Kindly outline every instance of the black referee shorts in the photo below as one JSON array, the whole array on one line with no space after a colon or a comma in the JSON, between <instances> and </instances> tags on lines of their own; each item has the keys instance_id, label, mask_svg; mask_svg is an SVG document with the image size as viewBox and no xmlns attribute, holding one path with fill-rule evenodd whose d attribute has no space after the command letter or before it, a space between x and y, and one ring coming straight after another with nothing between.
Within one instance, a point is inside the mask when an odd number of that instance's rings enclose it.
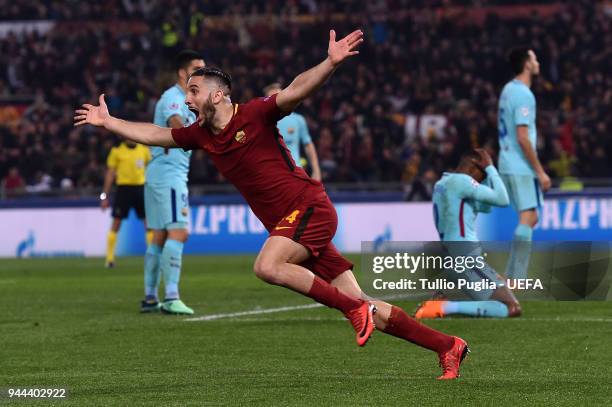
<instances>
[{"instance_id":1,"label":"black referee shorts","mask_svg":"<svg viewBox=\"0 0 612 407\"><path fill-rule=\"evenodd\" d=\"M112 210L112 217L114 218L125 219L129 214L131 208L133 207L139 219L145 219L144 198L144 186L142 185L135 186L127 185L121 185L117 187Z\"/></svg>"}]
</instances>

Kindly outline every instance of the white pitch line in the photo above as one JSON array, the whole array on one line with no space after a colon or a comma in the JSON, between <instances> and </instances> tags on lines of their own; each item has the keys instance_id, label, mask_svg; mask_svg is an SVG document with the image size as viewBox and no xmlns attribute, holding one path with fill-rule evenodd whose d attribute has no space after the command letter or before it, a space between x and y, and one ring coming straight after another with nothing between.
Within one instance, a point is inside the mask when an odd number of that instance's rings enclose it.
<instances>
[{"instance_id":1,"label":"white pitch line","mask_svg":"<svg viewBox=\"0 0 612 407\"><path fill-rule=\"evenodd\" d=\"M184 321L190 322L209 321L228 318L233 318L237 322L263 321L259 318L250 319L238 318L240 317L261 315L307 309L320 308L324 306L315 302L314 304L309 304L294 306L288 306L276 308L262 309L256 309L248 311L207 315L198 317L184 319ZM535 321L548 322L591 322L612 323L612 318L598 317L573 317L568 318L558 317L552 317L548 318L544 317L523 317L521 318L513 318L509 321L516 322L531 322ZM305 318L295 318L295 320L327 320L331 321L342 320L342 318L316 318L309 317ZM472 318L465 320L476 321L503 321L506 319L492 318ZM457 319L450 319L456 322Z\"/></svg>"},{"instance_id":2,"label":"white pitch line","mask_svg":"<svg viewBox=\"0 0 612 407\"><path fill-rule=\"evenodd\" d=\"M252 315L270 314L272 313L287 312L297 310L317 308L323 307L322 304L315 303L313 304L309 304L294 306L288 306L276 308L264 309L258 309L247 311L207 315L199 317L188 318L183 321L191 322L216 320L220 319L240 317ZM403 294L392 295L381 297L382 300L403 299L411 298Z\"/></svg>"},{"instance_id":3,"label":"white pitch line","mask_svg":"<svg viewBox=\"0 0 612 407\"><path fill-rule=\"evenodd\" d=\"M317 308L323 307L323 305L316 303L312 304L308 304L295 306L289 306L276 308L262 309L257 309L248 311L229 313L215 314L192 318L185 319L185 321L191 322L200 321L208 321L226 318L231 318L247 316L252 315L258 315L292 311L297 310Z\"/></svg>"}]
</instances>

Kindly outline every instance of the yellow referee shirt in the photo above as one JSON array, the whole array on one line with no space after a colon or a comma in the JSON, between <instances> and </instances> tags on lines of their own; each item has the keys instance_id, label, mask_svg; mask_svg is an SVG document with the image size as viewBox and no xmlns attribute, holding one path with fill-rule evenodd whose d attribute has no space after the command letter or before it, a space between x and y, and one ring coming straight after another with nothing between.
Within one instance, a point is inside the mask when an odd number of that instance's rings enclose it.
<instances>
[{"instance_id":1,"label":"yellow referee shirt","mask_svg":"<svg viewBox=\"0 0 612 407\"><path fill-rule=\"evenodd\" d=\"M148 147L138 144L133 147L129 147L124 141L117 147L113 147L110 152L107 159L107 166L116 171L116 185L144 185L145 181L145 168L147 164L151 159L150 151Z\"/></svg>"}]
</instances>

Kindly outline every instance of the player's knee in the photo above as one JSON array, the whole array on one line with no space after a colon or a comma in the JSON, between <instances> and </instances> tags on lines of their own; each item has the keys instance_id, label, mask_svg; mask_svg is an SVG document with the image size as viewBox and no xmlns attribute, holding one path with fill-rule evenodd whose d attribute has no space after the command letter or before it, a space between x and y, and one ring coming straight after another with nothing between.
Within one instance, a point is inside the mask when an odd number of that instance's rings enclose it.
<instances>
[{"instance_id":1,"label":"player's knee","mask_svg":"<svg viewBox=\"0 0 612 407\"><path fill-rule=\"evenodd\" d=\"M172 229L168 231L168 239L173 240L179 241L183 243L184 243L188 240L189 234L187 230L185 229Z\"/></svg>"},{"instance_id":2,"label":"player's knee","mask_svg":"<svg viewBox=\"0 0 612 407\"><path fill-rule=\"evenodd\" d=\"M508 309L508 317L518 317L522 315L522 309L519 303L518 302L516 302L511 303L506 303L506 305Z\"/></svg>"},{"instance_id":3,"label":"player's knee","mask_svg":"<svg viewBox=\"0 0 612 407\"><path fill-rule=\"evenodd\" d=\"M254 265L254 272L257 277L266 282L272 284L278 285L281 283L280 278L280 273L278 265L275 263L270 261L258 259Z\"/></svg>"}]
</instances>

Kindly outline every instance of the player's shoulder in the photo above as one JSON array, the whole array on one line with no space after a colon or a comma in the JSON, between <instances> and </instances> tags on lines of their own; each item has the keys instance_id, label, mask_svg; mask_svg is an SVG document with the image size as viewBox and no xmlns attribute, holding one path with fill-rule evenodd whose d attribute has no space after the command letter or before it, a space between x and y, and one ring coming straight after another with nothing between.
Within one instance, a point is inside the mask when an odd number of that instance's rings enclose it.
<instances>
[{"instance_id":1,"label":"player's shoulder","mask_svg":"<svg viewBox=\"0 0 612 407\"><path fill-rule=\"evenodd\" d=\"M295 118L295 120L303 124L306 124L306 120L304 116L302 114L295 112L291 112L289 116L291 116Z\"/></svg>"},{"instance_id":2,"label":"player's shoulder","mask_svg":"<svg viewBox=\"0 0 612 407\"><path fill-rule=\"evenodd\" d=\"M470 187L476 188L480 185L475 179L468 175L464 173L449 173L448 178L447 184L452 187L458 189Z\"/></svg>"},{"instance_id":3,"label":"player's shoulder","mask_svg":"<svg viewBox=\"0 0 612 407\"><path fill-rule=\"evenodd\" d=\"M173 86L165 90L162 94L158 102L164 104L181 102L184 100L185 96L181 90L179 89L177 85L173 85Z\"/></svg>"},{"instance_id":4,"label":"player's shoulder","mask_svg":"<svg viewBox=\"0 0 612 407\"><path fill-rule=\"evenodd\" d=\"M506 86L508 86L508 90L512 93L512 95L516 97L525 96L533 96L533 94L531 90L527 85L520 81L516 79L511 80Z\"/></svg>"}]
</instances>

